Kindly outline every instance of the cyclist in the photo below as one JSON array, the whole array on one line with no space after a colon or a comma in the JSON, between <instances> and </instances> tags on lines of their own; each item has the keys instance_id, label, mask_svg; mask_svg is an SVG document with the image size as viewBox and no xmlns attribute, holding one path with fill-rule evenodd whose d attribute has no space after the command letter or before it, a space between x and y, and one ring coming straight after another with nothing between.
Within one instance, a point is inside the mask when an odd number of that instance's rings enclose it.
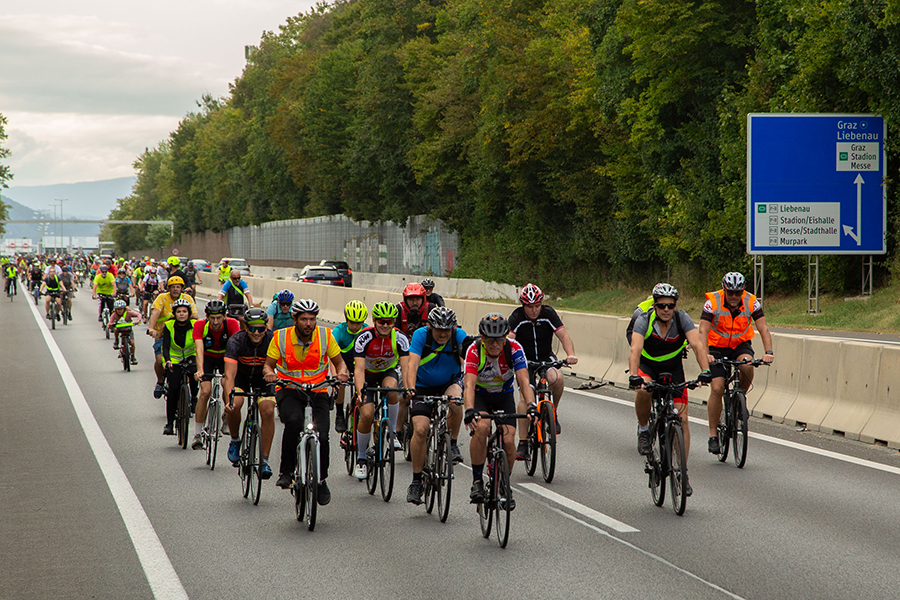
<instances>
[{"instance_id":1,"label":"cyclist","mask_svg":"<svg viewBox=\"0 0 900 600\"><path fill-rule=\"evenodd\" d=\"M181 268L180 258L174 256L170 256L164 265L166 269L168 279L169 278L177 276L182 278L185 282L185 287L182 291L187 292L188 284L185 273Z\"/></svg>"},{"instance_id":2,"label":"cyclist","mask_svg":"<svg viewBox=\"0 0 900 600\"><path fill-rule=\"evenodd\" d=\"M397 305L387 302L378 302L372 307L373 326L363 329L357 337L354 347L354 379L358 387L357 400L360 407L359 420L356 427L358 452L357 464L353 474L357 479L364 480L367 474L366 453L370 437L375 410L375 394L369 393L363 396L361 388L365 386L396 388L402 380L401 373L407 368L409 357L409 339L393 326L399 314ZM388 396L388 413L391 428L396 432L399 410L399 395L392 391ZM403 449L395 435L394 450Z\"/></svg>"},{"instance_id":3,"label":"cyclist","mask_svg":"<svg viewBox=\"0 0 900 600\"><path fill-rule=\"evenodd\" d=\"M466 332L458 326L455 313L452 309L443 306L433 308L430 313L428 327L417 330L413 335L410 345L409 367L404 372L404 386L418 396L458 396L463 392L459 382L461 371L460 349L466 338ZM409 410L412 418L413 432L410 449L414 479L408 489L407 502L421 505L423 489L421 479L426 457L427 436L435 405L417 402L413 396ZM451 456L454 463L461 463L463 459L457 444L457 440L462 418L462 410L460 406L451 403L447 420L451 436Z\"/></svg>"},{"instance_id":4,"label":"cyclist","mask_svg":"<svg viewBox=\"0 0 900 600\"><path fill-rule=\"evenodd\" d=\"M268 385L264 379L263 368L267 359L268 349L274 334L265 327L265 312L255 308L247 311L248 326L245 330L241 330L228 340L225 355L225 375L223 382L224 413L231 439L227 455L230 462L237 468L240 458L241 409L244 401L244 396L230 396L234 389L246 391L263 388ZM275 430L275 397L265 396L258 399L260 419L261 449L263 456L262 478L269 479L273 472L267 463Z\"/></svg>"},{"instance_id":5,"label":"cyclist","mask_svg":"<svg viewBox=\"0 0 900 600\"><path fill-rule=\"evenodd\" d=\"M4 265L3 270L3 274L5 278L5 286L4 290L8 295L10 291L10 286L15 286L15 282L17 275L17 270L15 266L10 262Z\"/></svg>"},{"instance_id":6,"label":"cyclist","mask_svg":"<svg viewBox=\"0 0 900 600\"><path fill-rule=\"evenodd\" d=\"M69 265L65 265L61 276L60 277L61 282L65 285L67 292L63 297L68 319L72 320L71 306L72 304L72 298L75 292L76 279Z\"/></svg>"},{"instance_id":7,"label":"cyclist","mask_svg":"<svg viewBox=\"0 0 900 600\"><path fill-rule=\"evenodd\" d=\"M48 294L45 300L45 308L46 318L50 320L50 298L49 293L54 292L66 292L67 288L62 282L60 278L54 270L50 270L47 275L43 278L41 286L41 293ZM57 320L59 320L62 308L62 295L54 300L58 305Z\"/></svg>"},{"instance_id":8,"label":"cyclist","mask_svg":"<svg viewBox=\"0 0 900 600\"><path fill-rule=\"evenodd\" d=\"M423 286L418 283L409 283L402 292L403 300L397 305L398 315L395 323L395 327L406 336L410 337L415 330L419 328L427 325L428 314L430 306L425 299L426 294Z\"/></svg>"},{"instance_id":9,"label":"cyclist","mask_svg":"<svg viewBox=\"0 0 900 600\"><path fill-rule=\"evenodd\" d=\"M491 420L480 421L478 415L486 411L499 410L509 413L516 413L516 405L513 390L513 378L530 408L534 403L534 396L529 381L526 357L519 342L507 338L511 328L506 318L498 313L488 313L479 322L480 340L476 339L469 347L465 356L464 389L465 425L474 433L469 446L473 478L470 499L471 503L480 503L484 501L483 470L487 455L487 441L491 427ZM503 428L504 449L508 457L510 474L515 462L515 419L508 419L497 425ZM510 499L510 510L515 507L514 500Z\"/></svg>"},{"instance_id":10,"label":"cyclist","mask_svg":"<svg viewBox=\"0 0 900 600\"><path fill-rule=\"evenodd\" d=\"M555 309L543 304L544 294L536 284L529 283L522 290L520 297L521 306L515 309L508 318L511 330L509 337L518 341L522 346L527 360L544 362L557 360L552 348L554 335L560 341L563 349L567 356L566 362L571 365L577 364L578 360L574 351L574 345L563 323ZM547 379L554 405L557 409L564 389L564 379L560 370L554 368L547 371ZM526 460L528 423L523 420L519 425L519 443L517 449L517 460ZM517 408L521 414L525 409L525 401L520 398ZM530 385L535 385L535 372L529 368ZM561 430L557 413L556 431L558 435Z\"/></svg>"},{"instance_id":11,"label":"cyclist","mask_svg":"<svg viewBox=\"0 0 900 600\"><path fill-rule=\"evenodd\" d=\"M221 285L227 282L230 278L231 268L227 259L221 261L221 263L218 269L218 279Z\"/></svg>"},{"instance_id":12,"label":"cyclist","mask_svg":"<svg viewBox=\"0 0 900 600\"><path fill-rule=\"evenodd\" d=\"M153 346L156 357L154 365L154 370L157 377L157 382L153 393L155 398L160 398L164 391L163 379L165 375L161 353L163 335L166 323L174 317L172 309L175 302L181 299L187 300L191 307L191 319L197 319L197 312L193 298L187 295L182 295L183 281L179 278L173 278L169 283L167 293L160 294L152 304L150 318L148 324L148 334L155 339Z\"/></svg>"},{"instance_id":13,"label":"cyclist","mask_svg":"<svg viewBox=\"0 0 900 600\"><path fill-rule=\"evenodd\" d=\"M196 364L182 364L190 357L196 357L196 350L191 334L194 323L191 313L196 314L193 304L187 298L180 298L172 303L173 318L166 320L161 338L161 354L165 369L168 375L167 414L167 423L164 428L163 435L174 435L174 423L180 391L181 379L181 369L187 369L190 374L190 390L192 402L192 408L197 396L197 384L194 376L196 372Z\"/></svg>"},{"instance_id":14,"label":"cyclist","mask_svg":"<svg viewBox=\"0 0 900 600\"><path fill-rule=\"evenodd\" d=\"M313 300L302 299L294 302L292 308L295 324L293 328L278 330L269 346L264 372L267 381L273 384L278 377L304 384L322 384L328 375L328 361L332 363L339 380L347 382L349 375L347 368L340 356L340 350L330 330L316 324L319 307ZM297 390L278 386L276 390L276 401L284 428L280 472L276 485L284 489L290 488L296 463L296 450L303 424L305 403ZM318 504L323 505L329 504L331 495L326 482L330 460L329 427L330 400L328 394L323 391L308 394L307 400L311 403L314 423L319 434L320 446L320 482L318 486Z\"/></svg>"},{"instance_id":15,"label":"cyclist","mask_svg":"<svg viewBox=\"0 0 900 600\"><path fill-rule=\"evenodd\" d=\"M668 283L659 283L652 290L654 303L652 308L638 317L634 325L629 362L629 369L632 374L629 378L630 387L637 390L635 397L635 409L638 421L638 450L641 455L649 455L651 451L649 424L652 395L643 388L645 382L655 381L660 373L671 373L673 383L683 383L685 379L682 358L684 349L690 344L701 370L699 378L702 384L710 383L711 379L705 347L693 322L686 312L676 309L679 291ZM688 397L686 388L681 395L674 399L676 409L682 421L684 434L685 458L689 455L690 441L687 408ZM685 496L690 496L692 492L685 465L683 478Z\"/></svg>"},{"instance_id":16,"label":"cyclist","mask_svg":"<svg viewBox=\"0 0 900 600\"><path fill-rule=\"evenodd\" d=\"M760 301L752 294L745 291L745 277L740 272L729 272L722 278L722 289L706 293L706 301L701 316L699 334L708 351L704 353L711 364L722 358L735 361L752 360L754 353L751 342L754 336L753 323L759 332L765 351L763 361L770 365L774 359L772 340ZM710 436L707 450L715 455L720 453L717 430L723 406L722 401L726 371L724 365L713 365L711 369L712 379L707 409L709 422ZM740 386L745 392L749 390L753 380L754 368L748 364L739 366Z\"/></svg>"},{"instance_id":17,"label":"cyclist","mask_svg":"<svg viewBox=\"0 0 900 600\"><path fill-rule=\"evenodd\" d=\"M433 292L436 283L430 278L426 278L421 281L421 284L425 290L425 301L433 307L441 306L441 307L446 305L442 296Z\"/></svg>"},{"instance_id":18,"label":"cyclist","mask_svg":"<svg viewBox=\"0 0 900 600\"><path fill-rule=\"evenodd\" d=\"M40 288L42 283L43 276L43 272L39 265L37 261L34 261L29 271L29 291L31 291L35 288Z\"/></svg>"},{"instance_id":19,"label":"cyclist","mask_svg":"<svg viewBox=\"0 0 900 600\"><path fill-rule=\"evenodd\" d=\"M196 285L203 282L202 281L200 274L196 269L195 263L189 262L183 271L186 285L186 289L191 296L195 296L196 289Z\"/></svg>"},{"instance_id":20,"label":"cyclist","mask_svg":"<svg viewBox=\"0 0 900 600\"><path fill-rule=\"evenodd\" d=\"M106 264L101 264L98 273L95 277L93 283L93 299L101 298L98 308L98 321L102 321L102 314L104 306L108 308L111 313L113 309L115 286L115 276L109 272L109 268Z\"/></svg>"},{"instance_id":21,"label":"cyclist","mask_svg":"<svg viewBox=\"0 0 900 600\"><path fill-rule=\"evenodd\" d=\"M218 298L225 301L226 306L239 305L253 306L253 299L246 282L241 279L240 271L236 270L232 270L229 278L218 293Z\"/></svg>"},{"instance_id":22,"label":"cyclist","mask_svg":"<svg viewBox=\"0 0 900 600\"><path fill-rule=\"evenodd\" d=\"M208 302L205 308L206 318L195 322L192 337L196 348L197 364L196 379L200 382L198 403L195 413L195 433L192 443L193 450L202 448L201 432L206 420L208 401L211 395L213 374L216 370L224 375L225 371L224 358L228 340L240 330L240 325L236 320L225 316L226 307L222 301L214 299Z\"/></svg>"},{"instance_id":23,"label":"cyclist","mask_svg":"<svg viewBox=\"0 0 900 600\"><path fill-rule=\"evenodd\" d=\"M278 292L275 297L266 310L268 319L267 324L268 329L272 331L293 326L293 319L291 315L291 306L294 300L294 294L289 290L285 289Z\"/></svg>"},{"instance_id":24,"label":"cyclist","mask_svg":"<svg viewBox=\"0 0 900 600\"><path fill-rule=\"evenodd\" d=\"M352 300L344 307L345 322L338 324L332 332L341 350L342 357L352 377L354 369L354 362L353 353L356 340L360 332L368 326L365 322L368 315L368 308L360 300ZM335 412L335 430L339 433L345 432L347 424L343 406L345 395L345 389L342 385L337 392Z\"/></svg>"},{"instance_id":25,"label":"cyclist","mask_svg":"<svg viewBox=\"0 0 900 600\"><path fill-rule=\"evenodd\" d=\"M133 294L133 284L132 280L126 273L125 269L120 269L114 280L116 298L126 301L126 306L130 306L130 298Z\"/></svg>"},{"instance_id":26,"label":"cyclist","mask_svg":"<svg viewBox=\"0 0 900 600\"><path fill-rule=\"evenodd\" d=\"M136 311L130 310L124 300L116 300L114 303L114 309L110 316L108 326L115 329L115 340L114 349L119 349L119 330L118 323L141 323L141 315ZM136 357L134 336L132 335L130 340L131 350L131 365L138 365Z\"/></svg>"},{"instance_id":27,"label":"cyclist","mask_svg":"<svg viewBox=\"0 0 900 600\"><path fill-rule=\"evenodd\" d=\"M148 304L154 301L159 289L159 281L157 277L156 269L148 264L145 274L140 284L141 297L142 299L141 312L146 313Z\"/></svg>"}]
</instances>

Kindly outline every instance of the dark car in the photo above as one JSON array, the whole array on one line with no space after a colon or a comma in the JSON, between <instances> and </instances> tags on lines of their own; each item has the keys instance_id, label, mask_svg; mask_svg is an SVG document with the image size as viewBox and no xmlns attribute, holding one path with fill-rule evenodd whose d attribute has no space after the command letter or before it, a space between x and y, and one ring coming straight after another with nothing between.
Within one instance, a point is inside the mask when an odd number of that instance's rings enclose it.
<instances>
[{"instance_id":1,"label":"dark car","mask_svg":"<svg viewBox=\"0 0 900 600\"><path fill-rule=\"evenodd\" d=\"M211 264L207 261L203 259L193 259L187 262L194 263L196 271L211 272L212 268Z\"/></svg>"},{"instance_id":2,"label":"dark car","mask_svg":"<svg viewBox=\"0 0 900 600\"><path fill-rule=\"evenodd\" d=\"M322 260L319 266L331 266L338 270L344 280L344 287L352 287L352 271L346 261L336 260Z\"/></svg>"},{"instance_id":3,"label":"dark car","mask_svg":"<svg viewBox=\"0 0 900 600\"><path fill-rule=\"evenodd\" d=\"M335 267L327 266L309 266L299 279L301 282L323 284L339 286L345 286L344 279Z\"/></svg>"}]
</instances>

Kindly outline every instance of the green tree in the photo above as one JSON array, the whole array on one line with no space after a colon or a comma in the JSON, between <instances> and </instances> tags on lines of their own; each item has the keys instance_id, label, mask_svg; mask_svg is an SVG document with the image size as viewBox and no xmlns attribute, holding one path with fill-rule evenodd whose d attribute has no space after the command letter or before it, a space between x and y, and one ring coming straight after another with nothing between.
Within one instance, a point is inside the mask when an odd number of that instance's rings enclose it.
<instances>
[{"instance_id":1,"label":"green tree","mask_svg":"<svg viewBox=\"0 0 900 600\"><path fill-rule=\"evenodd\" d=\"M2 144L8 137L5 131L5 126L7 122L6 118L0 113L0 160L8 158L12 152L8 149L4 148ZM9 166L0 164L0 191L8 186L7 182L14 177ZM9 206L0 200L0 220L4 220L8 219L8 214ZM0 223L0 234L5 233L5 227L3 223Z\"/></svg>"}]
</instances>

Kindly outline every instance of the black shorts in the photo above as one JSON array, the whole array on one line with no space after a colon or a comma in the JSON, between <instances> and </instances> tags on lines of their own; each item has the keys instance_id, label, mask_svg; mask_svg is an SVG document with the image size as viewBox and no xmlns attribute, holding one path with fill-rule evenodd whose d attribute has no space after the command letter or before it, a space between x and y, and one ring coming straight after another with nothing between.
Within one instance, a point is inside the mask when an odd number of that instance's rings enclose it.
<instances>
[{"instance_id":1,"label":"black shorts","mask_svg":"<svg viewBox=\"0 0 900 600\"><path fill-rule=\"evenodd\" d=\"M476 391L474 398L474 409L479 412L488 412L501 411L511 414L516 414L516 402L512 391L503 393L491 394L483 394ZM502 424L512 426L516 426L517 418L506 418L502 420Z\"/></svg>"},{"instance_id":2,"label":"black shorts","mask_svg":"<svg viewBox=\"0 0 900 600\"><path fill-rule=\"evenodd\" d=\"M398 387L403 383L399 373L396 368L392 368L376 373L365 373L365 385L368 387L383 387L382 383L385 378L389 376L394 377L397 381ZM362 400L362 404L375 403L375 398L373 394L368 394L368 392Z\"/></svg>"},{"instance_id":3,"label":"black shorts","mask_svg":"<svg viewBox=\"0 0 900 600\"><path fill-rule=\"evenodd\" d=\"M536 373L536 369L529 365L527 368L528 369L529 383L533 389L537 386ZM548 357L544 358L536 362L551 362L559 360L555 355L551 353Z\"/></svg>"},{"instance_id":4,"label":"black shorts","mask_svg":"<svg viewBox=\"0 0 900 600\"><path fill-rule=\"evenodd\" d=\"M225 366L224 357L213 357L204 354L203 360L204 364L204 374L200 381L208 382L212 381L214 375L214 371L218 370L224 376Z\"/></svg>"},{"instance_id":5,"label":"black shorts","mask_svg":"<svg viewBox=\"0 0 900 600\"><path fill-rule=\"evenodd\" d=\"M728 360L737 360L739 356L747 354L752 358L754 354L751 341L747 340L739 344L733 349L709 346L709 353L717 359L724 358ZM718 377L725 378L728 373L728 369L722 365L710 365L710 369L713 379Z\"/></svg>"},{"instance_id":6,"label":"black shorts","mask_svg":"<svg viewBox=\"0 0 900 600\"><path fill-rule=\"evenodd\" d=\"M649 376L652 381L656 381L661 373L669 373L672 377L672 383L682 383L686 381L683 365L680 358L678 359L655 363L645 361L641 361L639 367L639 375L644 376ZM688 398L687 387L685 388L680 396L673 398L675 404L688 404Z\"/></svg>"},{"instance_id":7,"label":"black shorts","mask_svg":"<svg viewBox=\"0 0 900 600\"><path fill-rule=\"evenodd\" d=\"M435 404L431 403L419 402L414 397L411 402L409 411L411 416L423 416L431 418L434 413ZM451 386L459 382L455 380L442 385L431 387L416 388L417 397L426 396L439 396L446 395L446 390Z\"/></svg>"}]
</instances>

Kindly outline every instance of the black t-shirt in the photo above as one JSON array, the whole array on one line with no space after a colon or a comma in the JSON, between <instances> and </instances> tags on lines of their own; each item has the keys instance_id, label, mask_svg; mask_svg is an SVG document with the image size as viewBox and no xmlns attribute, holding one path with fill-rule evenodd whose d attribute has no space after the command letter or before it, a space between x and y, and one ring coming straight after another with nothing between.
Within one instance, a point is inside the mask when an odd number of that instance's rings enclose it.
<instances>
[{"instance_id":1,"label":"black t-shirt","mask_svg":"<svg viewBox=\"0 0 900 600\"><path fill-rule=\"evenodd\" d=\"M262 368L266 361L269 346L274 334L267 330L259 346L254 346L251 341L249 335L246 331L240 331L228 340L225 353L225 360L229 362L236 362L238 367L236 381L245 384L237 386L246 389L245 385L260 387L265 385Z\"/></svg>"},{"instance_id":2,"label":"black t-shirt","mask_svg":"<svg viewBox=\"0 0 900 600\"><path fill-rule=\"evenodd\" d=\"M511 331L515 335L515 339L523 348L526 358L530 361L548 361L553 354L552 350L554 333L564 325L556 311L552 307L542 304L538 318L533 322L527 319L523 307L518 307L513 311L508 319Z\"/></svg>"}]
</instances>

